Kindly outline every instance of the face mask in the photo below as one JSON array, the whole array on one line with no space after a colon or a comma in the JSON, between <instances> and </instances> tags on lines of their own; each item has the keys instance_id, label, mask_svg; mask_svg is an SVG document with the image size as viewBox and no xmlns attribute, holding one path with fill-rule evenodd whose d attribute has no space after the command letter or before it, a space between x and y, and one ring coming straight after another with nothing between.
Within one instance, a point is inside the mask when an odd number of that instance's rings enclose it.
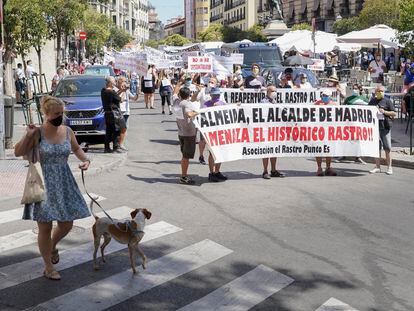
<instances>
[{"instance_id":1,"label":"face mask","mask_svg":"<svg viewBox=\"0 0 414 311\"><path fill-rule=\"evenodd\" d=\"M329 96L322 96L321 98L324 103L329 103L330 100Z\"/></svg>"},{"instance_id":2,"label":"face mask","mask_svg":"<svg viewBox=\"0 0 414 311\"><path fill-rule=\"evenodd\" d=\"M334 86L334 82L328 82L328 86L333 87Z\"/></svg>"},{"instance_id":3,"label":"face mask","mask_svg":"<svg viewBox=\"0 0 414 311\"><path fill-rule=\"evenodd\" d=\"M307 82L307 79L302 79L301 82L303 84Z\"/></svg>"},{"instance_id":4,"label":"face mask","mask_svg":"<svg viewBox=\"0 0 414 311\"><path fill-rule=\"evenodd\" d=\"M63 115L60 115L60 116L54 119L50 120L47 121L53 125L53 126L57 127L61 125L63 121Z\"/></svg>"},{"instance_id":5,"label":"face mask","mask_svg":"<svg viewBox=\"0 0 414 311\"><path fill-rule=\"evenodd\" d=\"M192 83L191 81L186 81L185 84L186 87L190 87Z\"/></svg>"},{"instance_id":6,"label":"face mask","mask_svg":"<svg viewBox=\"0 0 414 311\"><path fill-rule=\"evenodd\" d=\"M380 99L379 100L384 98L384 93L382 92L376 92L375 95L376 99Z\"/></svg>"},{"instance_id":7,"label":"face mask","mask_svg":"<svg viewBox=\"0 0 414 311\"><path fill-rule=\"evenodd\" d=\"M276 92L271 92L269 96L270 99L275 99L277 94Z\"/></svg>"},{"instance_id":8,"label":"face mask","mask_svg":"<svg viewBox=\"0 0 414 311\"><path fill-rule=\"evenodd\" d=\"M357 89L353 89L352 94L355 95L359 95L359 90Z\"/></svg>"}]
</instances>

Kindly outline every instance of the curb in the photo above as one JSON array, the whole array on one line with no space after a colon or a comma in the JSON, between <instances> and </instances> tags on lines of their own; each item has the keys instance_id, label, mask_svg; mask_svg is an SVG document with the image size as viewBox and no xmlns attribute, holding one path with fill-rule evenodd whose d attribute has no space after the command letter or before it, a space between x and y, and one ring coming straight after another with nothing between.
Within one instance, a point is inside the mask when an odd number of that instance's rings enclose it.
<instances>
[{"instance_id":1,"label":"curb","mask_svg":"<svg viewBox=\"0 0 414 311\"><path fill-rule=\"evenodd\" d=\"M125 163L128 154L126 153L116 157L118 158L113 161L105 164L104 164L98 167L94 167L90 169L87 170L87 174L90 176L95 176L104 172L113 170L121 166ZM81 175L80 169L76 171L72 171L74 177L80 177Z\"/></svg>"},{"instance_id":2,"label":"curb","mask_svg":"<svg viewBox=\"0 0 414 311\"><path fill-rule=\"evenodd\" d=\"M408 161L397 159L392 159L392 167L396 167L408 169L413 169L414 171L414 162L412 161ZM363 158L365 162L375 164L375 159L373 158ZM385 158L381 158L381 165L386 165Z\"/></svg>"}]
</instances>

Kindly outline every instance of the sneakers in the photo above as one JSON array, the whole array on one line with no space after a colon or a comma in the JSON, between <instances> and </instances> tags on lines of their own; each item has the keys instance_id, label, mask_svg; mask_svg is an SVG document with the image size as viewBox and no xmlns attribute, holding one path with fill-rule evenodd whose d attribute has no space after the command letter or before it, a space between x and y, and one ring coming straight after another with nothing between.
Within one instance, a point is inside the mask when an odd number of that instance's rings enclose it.
<instances>
[{"instance_id":1,"label":"sneakers","mask_svg":"<svg viewBox=\"0 0 414 311\"><path fill-rule=\"evenodd\" d=\"M122 145L118 148L124 151L128 151L128 149L123 145Z\"/></svg>"},{"instance_id":2,"label":"sneakers","mask_svg":"<svg viewBox=\"0 0 414 311\"><path fill-rule=\"evenodd\" d=\"M187 176L183 176L185 177L180 177L179 181L181 185L182 184L193 185L195 184L195 181L189 177Z\"/></svg>"},{"instance_id":3,"label":"sneakers","mask_svg":"<svg viewBox=\"0 0 414 311\"><path fill-rule=\"evenodd\" d=\"M389 166L386 172L387 175L392 175L393 174L393 170L391 166Z\"/></svg>"},{"instance_id":4,"label":"sneakers","mask_svg":"<svg viewBox=\"0 0 414 311\"><path fill-rule=\"evenodd\" d=\"M220 180L216 175L215 173L209 173L208 178L209 181L212 182L220 182Z\"/></svg>"},{"instance_id":5,"label":"sneakers","mask_svg":"<svg viewBox=\"0 0 414 311\"><path fill-rule=\"evenodd\" d=\"M364 165L367 163L360 157L357 157L355 160L355 163L358 163Z\"/></svg>"},{"instance_id":6,"label":"sneakers","mask_svg":"<svg viewBox=\"0 0 414 311\"><path fill-rule=\"evenodd\" d=\"M380 171L382 170L378 167L376 167L368 172L372 173L370 174L374 174L382 172ZM392 172L392 169L391 170Z\"/></svg>"},{"instance_id":7,"label":"sneakers","mask_svg":"<svg viewBox=\"0 0 414 311\"><path fill-rule=\"evenodd\" d=\"M265 171L262 175L262 178L265 179L271 179L271 176L266 172Z\"/></svg>"},{"instance_id":8,"label":"sneakers","mask_svg":"<svg viewBox=\"0 0 414 311\"><path fill-rule=\"evenodd\" d=\"M172 115L174 113L171 111L170 110L169 115Z\"/></svg>"},{"instance_id":9,"label":"sneakers","mask_svg":"<svg viewBox=\"0 0 414 311\"><path fill-rule=\"evenodd\" d=\"M275 171L271 171L271 172L270 176L273 177L281 177L279 178L285 177L285 174L280 172L276 170Z\"/></svg>"},{"instance_id":10,"label":"sneakers","mask_svg":"<svg viewBox=\"0 0 414 311\"><path fill-rule=\"evenodd\" d=\"M203 156L200 156L199 159L199 163L205 165L206 164L205 160Z\"/></svg>"},{"instance_id":11,"label":"sneakers","mask_svg":"<svg viewBox=\"0 0 414 311\"><path fill-rule=\"evenodd\" d=\"M224 175L220 172L218 172L214 174L218 179L224 181L228 179L228 177Z\"/></svg>"}]
</instances>

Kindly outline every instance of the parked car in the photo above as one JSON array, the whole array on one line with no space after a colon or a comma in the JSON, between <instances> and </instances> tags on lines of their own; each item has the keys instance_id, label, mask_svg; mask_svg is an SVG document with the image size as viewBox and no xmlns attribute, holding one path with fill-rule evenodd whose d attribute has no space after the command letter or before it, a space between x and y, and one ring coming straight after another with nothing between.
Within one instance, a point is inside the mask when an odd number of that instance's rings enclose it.
<instances>
[{"instance_id":1,"label":"parked car","mask_svg":"<svg viewBox=\"0 0 414 311\"><path fill-rule=\"evenodd\" d=\"M110 66L96 65L92 65L94 66L88 66L85 70L84 74L86 75L103 76L113 76L115 77L116 75L112 67Z\"/></svg>"},{"instance_id":2,"label":"parked car","mask_svg":"<svg viewBox=\"0 0 414 311\"><path fill-rule=\"evenodd\" d=\"M104 141L105 129L104 113L101 100L101 90L105 85L105 78L102 76L74 75L64 77L59 83L53 95L61 99L65 102L65 124L72 128L79 142L94 143Z\"/></svg>"},{"instance_id":3,"label":"parked car","mask_svg":"<svg viewBox=\"0 0 414 311\"><path fill-rule=\"evenodd\" d=\"M275 67L263 70L261 74L265 80L267 85L273 84L277 86L280 82L280 78L287 68L291 68L293 71L292 76L292 80L294 84L299 82L299 78L301 74L305 74L308 78L308 82L314 87L319 87L321 86L319 81L315 74L310 70L305 68L299 67L285 67L279 66L281 67Z\"/></svg>"}]
</instances>

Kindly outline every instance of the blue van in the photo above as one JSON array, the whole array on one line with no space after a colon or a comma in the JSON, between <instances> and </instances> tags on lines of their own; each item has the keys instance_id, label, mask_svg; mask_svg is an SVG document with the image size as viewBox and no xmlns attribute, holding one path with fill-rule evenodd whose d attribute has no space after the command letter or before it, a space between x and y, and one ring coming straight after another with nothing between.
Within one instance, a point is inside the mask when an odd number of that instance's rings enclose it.
<instances>
[{"instance_id":1,"label":"blue van","mask_svg":"<svg viewBox=\"0 0 414 311\"><path fill-rule=\"evenodd\" d=\"M221 54L228 56L233 53L240 53L244 55L244 64L242 65L243 75L247 77L250 73L251 65L255 63L259 64L263 70L264 69L274 67L280 67L283 60L282 55L280 49L277 44L273 43L255 42L242 41L240 42L230 43L226 43L222 45L221 50Z\"/></svg>"}]
</instances>

